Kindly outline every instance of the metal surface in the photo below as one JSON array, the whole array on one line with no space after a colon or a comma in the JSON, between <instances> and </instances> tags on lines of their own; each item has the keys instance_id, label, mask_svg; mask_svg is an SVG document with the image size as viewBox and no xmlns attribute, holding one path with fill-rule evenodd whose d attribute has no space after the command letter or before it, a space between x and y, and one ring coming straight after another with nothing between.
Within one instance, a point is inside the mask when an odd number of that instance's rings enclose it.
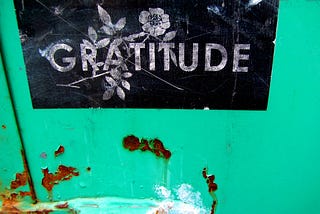
<instances>
[{"instance_id":1,"label":"metal surface","mask_svg":"<svg viewBox=\"0 0 320 214\"><path fill-rule=\"evenodd\" d=\"M212 197L208 192L208 186L201 171L206 167L209 174L214 174L218 189L214 192L217 198L216 213L230 214L239 213L256 214L285 213L298 214L302 213L315 214L319 213L318 193L320 189L319 153L320 149L319 139L320 101L319 97L320 65L318 61L320 42L319 1L301 0L284 0L280 2L279 20L268 110L264 112L240 111L151 110L103 109L33 110L31 102L12 1L0 1L0 36L1 48L13 102L37 198L41 202L57 201L61 204L70 199L80 200L79 197L89 197L94 201L99 202L99 197L114 196L135 200L144 199L143 206L149 203L147 199L172 200L173 206L184 200L180 192L190 186L188 196L200 195L200 200L191 200L191 204L202 201L209 213L213 202ZM1 181L7 188L15 178L16 173L22 173L24 169L21 159L17 130L7 135L16 139L0 142L1 149ZM172 155L168 161L149 152L137 151L131 152L123 147L123 139L130 134L148 139L159 138ZM55 176L60 165L76 168L79 175L54 185L51 195L41 184L44 177L42 171L46 168ZM12 122L0 122L6 125L8 131L16 123ZM131 210L114 209L115 213L132 213ZM9 113L1 108L1 120ZM128 201L117 198L117 202L124 206ZM56 156L60 146L64 146L64 152ZM108 206L95 210L107 212ZM11 100L4 94L5 104ZM1 137L6 132L1 128ZM7 142L14 142L13 146L9 146ZM95 212L87 209L83 213ZM1 75L1 83L5 81ZM9 171L3 171L4 166ZM162 190L162 195L156 190ZM147 209L140 212L145 213Z\"/></svg>"}]
</instances>

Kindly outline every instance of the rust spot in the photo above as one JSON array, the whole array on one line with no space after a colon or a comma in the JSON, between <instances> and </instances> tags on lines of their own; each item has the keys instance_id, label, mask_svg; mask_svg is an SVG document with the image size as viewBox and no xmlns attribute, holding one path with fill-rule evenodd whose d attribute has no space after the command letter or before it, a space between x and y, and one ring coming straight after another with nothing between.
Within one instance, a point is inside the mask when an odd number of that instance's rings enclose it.
<instances>
[{"instance_id":1,"label":"rust spot","mask_svg":"<svg viewBox=\"0 0 320 214\"><path fill-rule=\"evenodd\" d=\"M55 211L52 211L54 210L45 209L41 210L31 211L27 211L28 214L48 214Z\"/></svg>"},{"instance_id":2,"label":"rust spot","mask_svg":"<svg viewBox=\"0 0 320 214\"><path fill-rule=\"evenodd\" d=\"M65 149L61 144L58 149L54 152L55 157L56 157L64 153Z\"/></svg>"},{"instance_id":3,"label":"rust spot","mask_svg":"<svg viewBox=\"0 0 320 214\"><path fill-rule=\"evenodd\" d=\"M19 194L21 197L30 196L32 196L31 192L20 191Z\"/></svg>"},{"instance_id":4,"label":"rust spot","mask_svg":"<svg viewBox=\"0 0 320 214\"><path fill-rule=\"evenodd\" d=\"M218 188L217 184L215 182L214 184L215 176L213 175L208 175L207 172L207 168L204 168L202 171L202 175L206 180L206 182L208 186L208 191L213 199L212 207L211 210L211 214L214 214L216 209L217 202L217 198L216 197L215 192Z\"/></svg>"},{"instance_id":5,"label":"rust spot","mask_svg":"<svg viewBox=\"0 0 320 214\"><path fill-rule=\"evenodd\" d=\"M165 148L163 144L158 138L150 140L143 139L139 140L139 138L133 135L131 135L126 137L123 140L123 146L130 151L140 150L143 151L149 151L153 153L158 157L163 157L161 158L169 159L171 156L171 152Z\"/></svg>"},{"instance_id":6,"label":"rust spot","mask_svg":"<svg viewBox=\"0 0 320 214\"><path fill-rule=\"evenodd\" d=\"M68 208L69 204L68 206L68 202L66 202L62 204L55 205L55 208L62 209Z\"/></svg>"},{"instance_id":7,"label":"rust spot","mask_svg":"<svg viewBox=\"0 0 320 214\"><path fill-rule=\"evenodd\" d=\"M54 174L49 172L48 168L42 170L44 176L42 180L42 185L49 191L51 191L53 189L54 185L59 183L62 181L69 180L74 176L79 176L79 172L75 170L77 169L76 168L64 166L65 165L60 165L58 168L57 172Z\"/></svg>"},{"instance_id":8,"label":"rust spot","mask_svg":"<svg viewBox=\"0 0 320 214\"><path fill-rule=\"evenodd\" d=\"M16 189L22 186L25 186L27 183L28 179L28 175L26 171L25 171L21 173L17 173L16 175L16 179L15 180L11 182L10 188L12 189Z\"/></svg>"},{"instance_id":9,"label":"rust spot","mask_svg":"<svg viewBox=\"0 0 320 214\"><path fill-rule=\"evenodd\" d=\"M2 127L2 129L6 129L7 128L6 125L3 124Z\"/></svg>"},{"instance_id":10,"label":"rust spot","mask_svg":"<svg viewBox=\"0 0 320 214\"><path fill-rule=\"evenodd\" d=\"M87 167L86 169L89 173L91 171L91 167Z\"/></svg>"}]
</instances>

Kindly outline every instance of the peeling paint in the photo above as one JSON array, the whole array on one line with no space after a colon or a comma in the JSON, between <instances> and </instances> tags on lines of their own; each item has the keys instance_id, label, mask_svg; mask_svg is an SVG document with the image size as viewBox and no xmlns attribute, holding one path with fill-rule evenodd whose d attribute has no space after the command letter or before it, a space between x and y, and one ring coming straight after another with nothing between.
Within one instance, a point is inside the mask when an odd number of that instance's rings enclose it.
<instances>
[{"instance_id":1,"label":"peeling paint","mask_svg":"<svg viewBox=\"0 0 320 214\"><path fill-rule=\"evenodd\" d=\"M131 135L126 137L123 140L123 146L130 151L140 150L144 152L145 151L149 151L153 153L158 157L164 158L165 159L169 159L171 156L171 152L165 148L163 144L158 138L150 140L143 139L139 140L139 138L133 135Z\"/></svg>"},{"instance_id":2,"label":"peeling paint","mask_svg":"<svg viewBox=\"0 0 320 214\"><path fill-rule=\"evenodd\" d=\"M27 172L25 171L21 173L17 173L16 176L15 180L11 182L10 188L12 189L16 189L22 186L25 186L27 184L28 176Z\"/></svg>"},{"instance_id":3,"label":"peeling paint","mask_svg":"<svg viewBox=\"0 0 320 214\"><path fill-rule=\"evenodd\" d=\"M44 175L43 179L42 180L42 184L48 191L52 191L54 185L58 184L62 181L69 180L74 176L79 176L79 172L76 169L76 168L64 166L65 165L60 165L58 168L57 172L54 174L53 173L49 173L49 169L47 168L43 169L42 171Z\"/></svg>"},{"instance_id":4,"label":"peeling paint","mask_svg":"<svg viewBox=\"0 0 320 214\"><path fill-rule=\"evenodd\" d=\"M208 175L207 172L207 168L204 168L202 172L203 177L205 178L208 186L208 191L213 199L212 207L211 210L211 214L214 214L216 209L217 203L217 196L216 198L215 192L218 188L217 184L215 182L214 184L215 176L216 175Z\"/></svg>"},{"instance_id":5,"label":"peeling paint","mask_svg":"<svg viewBox=\"0 0 320 214\"><path fill-rule=\"evenodd\" d=\"M64 146L60 145L56 151L54 153L55 157L56 157L64 153L65 149Z\"/></svg>"}]
</instances>

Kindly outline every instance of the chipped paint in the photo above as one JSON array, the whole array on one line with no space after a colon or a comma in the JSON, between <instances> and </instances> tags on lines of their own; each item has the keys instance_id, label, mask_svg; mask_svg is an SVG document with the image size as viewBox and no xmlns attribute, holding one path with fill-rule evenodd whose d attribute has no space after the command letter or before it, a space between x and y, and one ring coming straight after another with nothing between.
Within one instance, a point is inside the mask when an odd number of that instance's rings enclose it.
<instances>
[{"instance_id":1,"label":"chipped paint","mask_svg":"<svg viewBox=\"0 0 320 214\"><path fill-rule=\"evenodd\" d=\"M15 180L11 182L10 188L12 189L16 189L22 186L25 186L27 183L28 175L26 171L25 171L21 173L17 173L16 176Z\"/></svg>"},{"instance_id":2,"label":"chipped paint","mask_svg":"<svg viewBox=\"0 0 320 214\"><path fill-rule=\"evenodd\" d=\"M43 179L42 180L42 184L48 191L52 191L54 185L58 184L62 181L70 180L73 176L79 176L79 172L76 169L76 168L64 166L65 165L60 165L58 168L57 172L55 174L51 173L50 173L48 168L43 169L42 171L44 175Z\"/></svg>"},{"instance_id":3,"label":"chipped paint","mask_svg":"<svg viewBox=\"0 0 320 214\"><path fill-rule=\"evenodd\" d=\"M1 127L3 128L1 129L6 129L7 128L6 125L3 124Z\"/></svg>"},{"instance_id":4,"label":"chipped paint","mask_svg":"<svg viewBox=\"0 0 320 214\"><path fill-rule=\"evenodd\" d=\"M165 159L169 159L171 156L171 152L165 148L163 144L158 138L150 140L143 139L139 140L139 138L133 135L131 135L126 137L123 140L123 146L130 151L140 150L144 152L145 151L149 151L153 153L158 157L164 158Z\"/></svg>"},{"instance_id":5,"label":"chipped paint","mask_svg":"<svg viewBox=\"0 0 320 214\"><path fill-rule=\"evenodd\" d=\"M208 187L208 191L213 199L213 201L211 209L211 214L214 214L216 209L217 203L217 198L215 194L215 192L218 188L217 184L215 182L214 184L215 176L216 175L208 175L207 172L207 168L204 168L202 172L202 175L206 180Z\"/></svg>"},{"instance_id":6,"label":"chipped paint","mask_svg":"<svg viewBox=\"0 0 320 214\"><path fill-rule=\"evenodd\" d=\"M65 150L64 146L60 145L56 151L54 153L55 158L56 157L64 153L65 151Z\"/></svg>"}]
</instances>

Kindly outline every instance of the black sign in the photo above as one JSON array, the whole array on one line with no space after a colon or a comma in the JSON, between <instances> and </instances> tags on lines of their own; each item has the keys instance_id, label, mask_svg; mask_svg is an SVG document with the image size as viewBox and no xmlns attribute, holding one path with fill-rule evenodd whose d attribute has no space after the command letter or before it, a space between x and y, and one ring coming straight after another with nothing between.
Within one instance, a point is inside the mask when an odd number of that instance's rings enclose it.
<instances>
[{"instance_id":1,"label":"black sign","mask_svg":"<svg viewBox=\"0 0 320 214\"><path fill-rule=\"evenodd\" d=\"M32 1L17 1L16 7L30 90L34 108L85 108L92 107L115 108L231 109L265 110L267 107L273 56L278 7L278 0L126 0L120 1L68 0L34 0Z\"/></svg>"}]
</instances>

